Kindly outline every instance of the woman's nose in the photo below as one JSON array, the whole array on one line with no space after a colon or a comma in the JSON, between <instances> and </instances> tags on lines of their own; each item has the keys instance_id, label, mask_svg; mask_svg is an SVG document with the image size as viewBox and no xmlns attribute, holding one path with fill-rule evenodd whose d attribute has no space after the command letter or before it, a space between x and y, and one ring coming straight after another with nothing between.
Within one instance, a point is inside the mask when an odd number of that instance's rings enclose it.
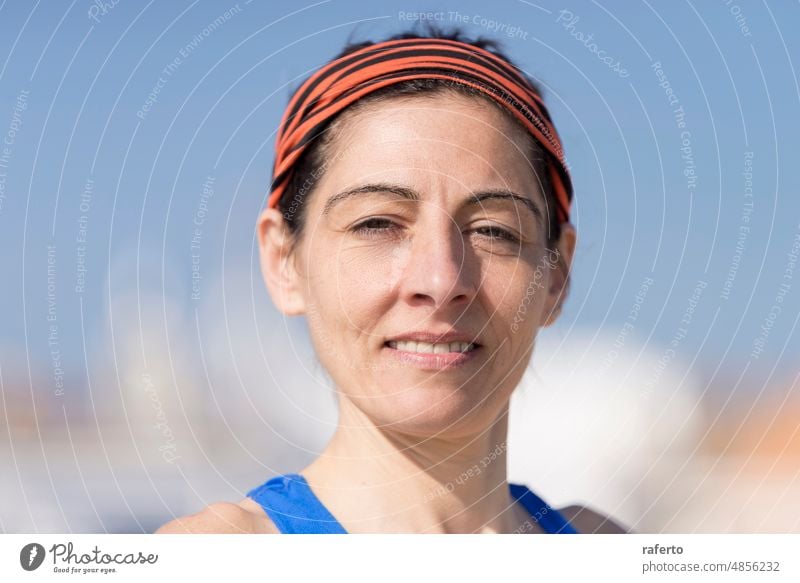
<instances>
[{"instance_id":1,"label":"woman's nose","mask_svg":"<svg viewBox=\"0 0 800 583\"><path fill-rule=\"evenodd\" d=\"M474 280L475 270L469 255L469 249L464 240L459 228L448 214L442 212L443 216L419 226L414 234L408 259L401 278L401 287L403 295L408 302L417 305L429 305L436 310L453 305L465 307L472 301L477 289L477 284Z\"/></svg>"}]
</instances>

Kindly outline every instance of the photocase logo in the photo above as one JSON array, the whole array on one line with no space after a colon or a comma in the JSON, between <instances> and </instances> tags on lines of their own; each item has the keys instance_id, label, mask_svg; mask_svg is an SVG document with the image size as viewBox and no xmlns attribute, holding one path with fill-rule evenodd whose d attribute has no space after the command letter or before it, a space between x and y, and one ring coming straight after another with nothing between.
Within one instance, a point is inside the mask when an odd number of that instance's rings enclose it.
<instances>
[{"instance_id":1,"label":"photocase logo","mask_svg":"<svg viewBox=\"0 0 800 583\"><path fill-rule=\"evenodd\" d=\"M20 553L20 563L23 569L27 571L32 571L41 566L45 558L45 550L43 546L37 543L29 543L23 547Z\"/></svg>"}]
</instances>

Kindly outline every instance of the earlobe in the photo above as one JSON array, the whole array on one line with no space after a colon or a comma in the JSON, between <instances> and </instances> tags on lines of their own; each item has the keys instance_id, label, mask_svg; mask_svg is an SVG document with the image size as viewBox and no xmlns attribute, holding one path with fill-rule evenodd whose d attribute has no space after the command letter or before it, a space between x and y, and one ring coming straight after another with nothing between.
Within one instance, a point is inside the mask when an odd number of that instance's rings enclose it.
<instances>
[{"instance_id":1,"label":"earlobe","mask_svg":"<svg viewBox=\"0 0 800 583\"><path fill-rule=\"evenodd\" d=\"M258 221L257 230L262 275L269 292L276 307L285 315L290 316L299 315L305 313L305 305L298 274L293 261L292 237L282 215L277 209L267 208L261 214Z\"/></svg>"}]
</instances>

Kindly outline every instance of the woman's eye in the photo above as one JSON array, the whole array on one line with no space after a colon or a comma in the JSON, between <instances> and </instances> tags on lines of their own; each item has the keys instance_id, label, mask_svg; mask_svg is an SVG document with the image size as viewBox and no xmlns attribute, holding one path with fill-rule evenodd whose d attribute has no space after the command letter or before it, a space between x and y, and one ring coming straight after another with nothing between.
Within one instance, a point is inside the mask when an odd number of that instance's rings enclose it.
<instances>
[{"instance_id":1,"label":"woman's eye","mask_svg":"<svg viewBox=\"0 0 800 583\"><path fill-rule=\"evenodd\" d=\"M360 236L375 237L390 234L399 228L397 224L390 220L385 218L375 217L363 221L359 223L352 228L352 232ZM511 232L505 229L495 226L485 226L474 229L474 232L487 239L494 241L505 241L518 243L519 239Z\"/></svg>"},{"instance_id":2,"label":"woman's eye","mask_svg":"<svg viewBox=\"0 0 800 583\"><path fill-rule=\"evenodd\" d=\"M370 218L358 224L352 228L352 232L360 235L371 236L379 235L391 231L396 225L391 221L384 218Z\"/></svg>"},{"instance_id":3,"label":"woman's eye","mask_svg":"<svg viewBox=\"0 0 800 583\"><path fill-rule=\"evenodd\" d=\"M511 232L496 226L486 226L475 229L476 232L490 239L500 240L504 240L512 242L519 242L519 239L513 234Z\"/></svg>"}]
</instances>

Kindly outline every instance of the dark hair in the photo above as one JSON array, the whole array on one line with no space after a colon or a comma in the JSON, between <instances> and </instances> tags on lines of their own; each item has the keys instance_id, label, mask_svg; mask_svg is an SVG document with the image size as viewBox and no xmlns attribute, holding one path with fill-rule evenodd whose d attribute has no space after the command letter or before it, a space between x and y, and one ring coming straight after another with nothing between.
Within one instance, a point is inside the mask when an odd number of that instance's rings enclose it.
<instances>
[{"instance_id":1,"label":"dark hair","mask_svg":"<svg viewBox=\"0 0 800 583\"><path fill-rule=\"evenodd\" d=\"M286 190L277 203L295 243L299 238L304 227L306 200L325 171L325 159L335 134L333 130L337 115L321 128L317 136L299 159ZM517 124L516 119L504 108L478 90L461 84L438 79L413 79L382 88L360 99L342 112L351 112L368 104L393 98L435 94L451 91L478 98L494 105ZM560 236L561 228L556 210L558 205L547 170L547 164L544 152L539 143L527 133L530 145L529 159L540 182L541 190L545 198L545 210L548 222L547 242L549 247L553 247ZM483 37L469 39L458 29L446 32L428 24L425 33L407 32L388 37L386 41L416 38L437 38L464 42L491 52L519 69L500 49L497 41ZM341 58L363 48L373 45L373 40L349 44L332 60ZM519 72L538 90L538 85L521 71Z\"/></svg>"}]
</instances>

